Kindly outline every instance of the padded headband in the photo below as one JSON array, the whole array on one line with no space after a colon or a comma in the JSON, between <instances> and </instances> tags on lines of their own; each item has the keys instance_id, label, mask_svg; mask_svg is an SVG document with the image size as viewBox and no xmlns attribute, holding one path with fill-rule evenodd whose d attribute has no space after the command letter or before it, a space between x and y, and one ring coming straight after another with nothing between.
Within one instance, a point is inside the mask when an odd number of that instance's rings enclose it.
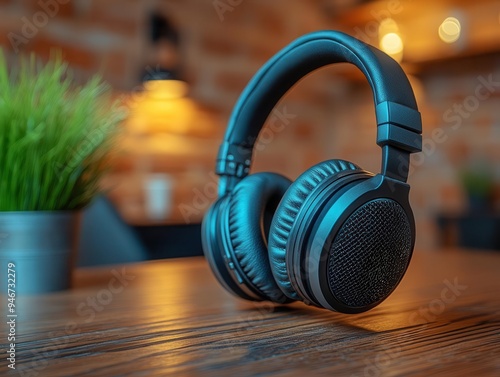
<instances>
[{"instance_id":1,"label":"padded headband","mask_svg":"<svg viewBox=\"0 0 500 377\"><path fill-rule=\"evenodd\" d=\"M344 62L353 64L361 70L369 81L374 97L378 130L377 135L377 144L383 148L382 167L382 174L398 179L405 182L408 176L409 154L421 150L421 119L410 83L399 64L383 52L348 35L337 31L320 31L304 35L279 52L264 65L251 80L242 93L232 113L225 136L224 141L219 150L216 171L221 176L220 185L221 194L233 188L235 183L248 174L251 162L253 147L258 135L271 111L284 94L302 78L314 70L330 64Z\"/></svg>"}]
</instances>

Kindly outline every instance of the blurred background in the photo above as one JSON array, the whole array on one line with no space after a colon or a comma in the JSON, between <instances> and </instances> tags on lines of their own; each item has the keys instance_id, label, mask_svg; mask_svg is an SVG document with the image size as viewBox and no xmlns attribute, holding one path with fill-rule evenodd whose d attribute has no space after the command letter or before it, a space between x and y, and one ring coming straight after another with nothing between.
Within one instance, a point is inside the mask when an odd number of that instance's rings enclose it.
<instances>
[{"instance_id":1,"label":"blurred background","mask_svg":"<svg viewBox=\"0 0 500 377\"><path fill-rule=\"evenodd\" d=\"M249 79L273 54L304 33L322 29L342 30L384 50L401 63L413 86L423 119L423 153L412 157L411 176L411 200L417 223L417 249L444 251L456 247L500 249L500 2L493 0L408 0L372 1L350 0L109 0L0 0L0 44L11 65L15 65L20 55L35 53L46 61L54 49L60 49L78 81L85 81L98 71L112 87L117 98L122 98L130 112L121 129L121 138L115 149L115 157L103 184L107 191L98 209L89 210L119 223L117 231L137 240L148 259L201 254L200 225L203 215L216 196L215 156L233 106ZM293 179L313 164L329 158L344 158L374 172L380 168L380 151L375 143L376 131L372 94L364 77L349 65L335 65L317 71L293 88L277 106L271 117L274 127L268 125L257 144L253 171L277 171ZM107 245L105 250L80 260L82 265L122 261L115 247Z\"/></svg>"}]
</instances>

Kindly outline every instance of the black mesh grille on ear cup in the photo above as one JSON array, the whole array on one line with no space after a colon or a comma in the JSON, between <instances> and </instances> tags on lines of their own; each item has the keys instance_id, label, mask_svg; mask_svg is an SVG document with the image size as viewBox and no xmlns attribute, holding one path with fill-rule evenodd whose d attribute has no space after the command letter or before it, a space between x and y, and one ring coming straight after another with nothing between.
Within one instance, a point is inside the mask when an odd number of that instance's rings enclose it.
<instances>
[{"instance_id":1,"label":"black mesh grille on ear cup","mask_svg":"<svg viewBox=\"0 0 500 377\"><path fill-rule=\"evenodd\" d=\"M363 307L380 301L387 297L399 282L406 270L412 252L412 236L411 227L406 214L401 206L393 200L387 199L376 199L361 206L346 220L336 237L330 249L328 259L328 281L331 292L342 303L350 307Z\"/></svg>"}]
</instances>

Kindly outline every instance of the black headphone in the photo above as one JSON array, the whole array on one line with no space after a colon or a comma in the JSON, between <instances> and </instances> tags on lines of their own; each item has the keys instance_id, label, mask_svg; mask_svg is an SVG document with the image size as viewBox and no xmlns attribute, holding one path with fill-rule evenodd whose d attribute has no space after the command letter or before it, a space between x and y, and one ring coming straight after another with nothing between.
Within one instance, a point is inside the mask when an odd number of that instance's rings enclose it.
<instances>
[{"instance_id":1,"label":"black headphone","mask_svg":"<svg viewBox=\"0 0 500 377\"><path fill-rule=\"evenodd\" d=\"M219 282L230 292L241 298L257 301L266 300L283 303L299 300L312 305L346 313L358 313L371 309L388 297L402 279L411 258L415 237L415 224L409 201L409 186L407 182L410 154L421 150L421 119L409 81L398 63L381 51L341 32L321 31L308 34L296 40L277 54L261 68L245 88L234 109L217 158L216 172L219 176L219 197L205 215L202 227L202 238L204 253ZM382 149L382 168L380 174L372 174L352 163L342 160L330 160L319 163L300 175L294 183L276 173L257 173L248 176L254 143L268 116L279 99L301 78L316 69L329 64L342 62L352 63L364 73L373 90L377 122L377 143Z\"/></svg>"}]
</instances>

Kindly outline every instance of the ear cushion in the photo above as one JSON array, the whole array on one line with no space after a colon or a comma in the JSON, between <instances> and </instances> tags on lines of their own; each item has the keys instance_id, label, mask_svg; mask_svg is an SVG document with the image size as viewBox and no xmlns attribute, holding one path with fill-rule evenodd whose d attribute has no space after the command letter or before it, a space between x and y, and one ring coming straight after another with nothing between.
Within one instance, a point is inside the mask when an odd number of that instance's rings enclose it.
<instances>
[{"instance_id":1,"label":"ear cushion","mask_svg":"<svg viewBox=\"0 0 500 377\"><path fill-rule=\"evenodd\" d=\"M231 195L229 207L229 233L232 247L237 262L252 285L268 300L281 303L289 301L274 281L272 272L269 263L266 235L268 230L264 229L264 219L267 214L272 216L282 197L292 182L283 176L272 173L256 173L245 178L237 184Z\"/></svg>"},{"instance_id":2,"label":"ear cushion","mask_svg":"<svg viewBox=\"0 0 500 377\"><path fill-rule=\"evenodd\" d=\"M301 299L292 287L288 274L286 264L286 251L288 239L298 213L307 198L311 193L321 182L330 177L344 171L361 169L358 166L350 162L342 160L327 160L312 167L302 174L297 179L290 187L283 197L274 215L269 236L269 243L268 247L270 263L274 279L282 291L290 298L296 300Z\"/></svg>"}]
</instances>

